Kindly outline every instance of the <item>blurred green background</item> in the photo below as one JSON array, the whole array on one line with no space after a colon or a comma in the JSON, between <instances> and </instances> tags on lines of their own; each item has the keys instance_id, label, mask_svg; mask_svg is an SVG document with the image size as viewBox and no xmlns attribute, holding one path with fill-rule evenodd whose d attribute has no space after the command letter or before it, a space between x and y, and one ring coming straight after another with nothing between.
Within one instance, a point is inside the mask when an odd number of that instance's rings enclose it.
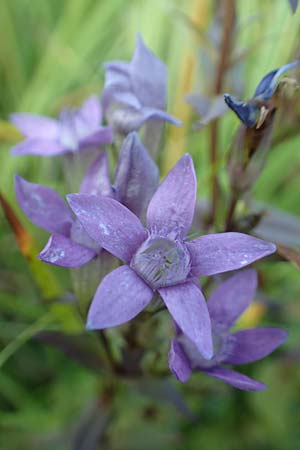
<instances>
[{"instance_id":1,"label":"blurred green background","mask_svg":"<svg viewBox=\"0 0 300 450\"><path fill-rule=\"evenodd\" d=\"M259 299L267 304L248 317L248 326L259 323L278 324L290 330L290 338L282 351L246 369L246 373L267 383L268 390L261 393L243 393L200 375L195 375L185 387L173 381L169 385L148 380L146 385L133 382L125 382L117 387L117 397L113 421L96 398L106 382L97 372L71 360L61 352L30 337L52 325L64 331L79 331L82 325L67 301L63 303L52 301L70 285L67 270L45 268L31 259L29 264L21 254L7 220L0 211L0 345L0 448L7 450L87 450L97 448L117 450L153 449L268 450L297 450L300 442L300 268L283 260L259 264L264 293ZM19 173L33 182L45 184L63 192L61 168L55 159L9 156L9 149L19 137L7 120L10 112L25 111L53 115L64 105L77 105L91 92L101 92L104 78L102 63L114 59L129 60L134 47L136 33L140 31L147 45L166 63L169 72L168 97L168 111L185 122L182 129L166 128L162 173L171 167L180 155L188 151L194 156L199 183L199 194L206 196L210 170L208 162L209 126L197 133L192 125L198 118L183 98L188 93L209 91L210 74L218 56L211 37L207 34L222 2L208 0L0 0L0 190L11 204L28 233L34 236L36 248L42 248L47 235L31 225L17 208L13 187L13 174ZM291 60L299 58L300 10L293 16L286 0L236 0L237 14L234 55L238 62L237 72L226 78L226 91L233 92L238 82L241 98L249 98L265 73ZM254 188L254 198L300 217L300 174L299 129L272 147L266 168ZM238 124L236 117L228 112L220 122L219 156L221 173L227 150ZM180 391L185 399L175 392L174 387ZM40 278L37 283L34 276L37 272Z\"/></svg>"}]
</instances>

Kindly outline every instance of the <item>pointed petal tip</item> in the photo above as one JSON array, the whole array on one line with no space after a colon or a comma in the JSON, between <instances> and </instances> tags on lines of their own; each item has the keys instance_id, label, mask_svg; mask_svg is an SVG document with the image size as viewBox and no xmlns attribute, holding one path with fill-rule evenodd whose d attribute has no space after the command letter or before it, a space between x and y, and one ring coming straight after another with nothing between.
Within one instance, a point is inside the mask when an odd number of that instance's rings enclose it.
<instances>
[{"instance_id":1,"label":"pointed petal tip","mask_svg":"<svg viewBox=\"0 0 300 450\"><path fill-rule=\"evenodd\" d=\"M176 339L172 339L168 355L168 362L169 368L174 377L179 381L183 383L189 380L192 370L190 364L180 343Z\"/></svg>"},{"instance_id":2,"label":"pointed petal tip","mask_svg":"<svg viewBox=\"0 0 300 450\"><path fill-rule=\"evenodd\" d=\"M59 234L54 234L50 236L50 237L46 245L43 250L39 253L38 258L41 261L53 265L61 267L70 268L75 268L83 266L96 256L96 252L89 248L77 243L69 238Z\"/></svg>"},{"instance_id":3,"label":"pointed petal tip","mask_svg":"<svg viewBox=\"0 0 300 450\"><path fill-rule=\"evenodd\" d=\"M10 155L13 156L20 156L24 155L24 153L20 151L19 150L18 146L14 146L14 147L10 149Z\"/></svg>"},{"instance_id":4,"label":"pointed petal tip","mask_svg":"<svg viewBox=\"0 0 300 450\"><path fill-rule=\"evenodd\" d=\"M252 385L246 388L247 387L242 388L242 390L245 390L251 392L258 392L263 391L267 389L267 385L264 383L257 380L253 379L253 381Z\"/></svg>"},{"instance_id":5,"label":"pointed petal tip","mask_svg":"<svg viewBox=\"0 0 300 450\"><path fill-rule=\"evenodd\" d=\"M136 43L138 43L136 44L141 43L145 45L143 40L142 35L140 31L139 30L136 34Z\"/></svg>"},{"instance_id":6,"label":"pointed petal tip","mask_svg":"<svg viewBox=\"0 0 300 450\"><path fill-rule=\"evenodd\" d=\"M259 239L257 240L261 242L261 247L263 252L264 250L264 256L268 256L276 252L277 251L277 247L274 243L267 241Z\"/></svg>"},{"instance_id":7,"label":"pointed petal tip","mask_svg":"<svg viewBox=\"0 0 300 450\"><path fill-rule=\"evenodd\" d=\"M212 377L220 380L238 389L246 391L261 391L266 389L268 387L263 383L251 378L241 373L223 366L215 366L208 369L198 369L202 372Z\"/></svg>"},{"instance_id":8,"label":"pointed petal tip","mask_svg":"<svg viewBox=\"0 0 300 450\"><path fill-rule=\"evenodd\" d=\"M51 249L53 241L53 235L51 235L48 240L47 244L45 246L40 252L37 256L38 259L43 262L48 263L49 263L49 250Z\"/></svg>"},{"instance_id":9,"label":"pointed petal tip","mask_svg":"<svg viewBox=\"0 0 300 450\"><path fill-rule=\"evenodd\" d=\"M180 120L175 118L176 117L170 116L170 120L169 118L168 122L176 126L181 127L183 126L183 121Z\"/></svg>"},{"instance_id":10,"label":"pointed petal tip","mask_svg":"<svg viewBox=\"0 0 300 450\"><path fill-rule=\"evenodd\" d=\"M88 318L86 323L85 328L88 331L93 331L97 329L101 329L99 327L95 327L90 319Z\"/></svg>"},{"instance_id":11,"label":"pointed petal tip","mask_svg":"<svg viewBox=\"0 0 300 450\"><path fill-rule=\"evenodd\" d=\"M203 357L207 360L211 360L213 357L214 353L213 349L213 345L211 342L211 347L204 348L201 346L197 346L199 351L200 351Z\"/></svg>"},{"instance_id":12,"label":"pointed petal tip","mask_svg":"<svg viewBox=\"0 0 300 450\"><path fill-rule=\"evenodd\" d=\"M71 208L72 208L72 204L73 204L75 200L76 203L76 201L80 195L86 195L84 194L77 193L74 193L70 194L66 194L66 199Z\"/></svg>"},{"instance_id":13,"label":"pointed petal tip","mask_svg":"<svg viewBox=\"0 0 300 450\"><path fill-rule=\"evenodd\" d=\"M15 185L16 190L18 188L16 187L21 187L22 183L26 181L21 175L17 174L16 173L14 177Z\"/></svg>"},{"instance_id":14,"label":"pointed petal tip","mask_svg":"<svg viewBox=\"0 0 300 450\"><path fill-rule=\"evenodd\" d=\"M289 336L289 334L287 330L281 328L273 327L266 327L266 330L269 330L271 334L272 332L274 337L274 342L272 351L274 351L275 350L285 342Z\"/></svg>"},{"instance_id":15,"label":"pointed petal tip","mask_svg":"<svg viewBox=\"0 0 300 450\"><path fill-rule=\"evenodd\" d=\"M230 107L234 104L236 100L231 95L227 93L224 93L224 100L226 104Z\"/></svg>"},{"instance_id":16,"label":"pointed petal tip","mask_svg":"<svg viewBox=\"0 0 300 450\"><path fill-rule=\"evenodd\" d=\"M281 329L281 341L280 345L286 341L289 336L289 334L287 330L283 329Z\"/></svg>"},{"instance_id":17,"label":"pointed petal tip","mask_svg":"<svg viewBox=\"0 0 300 450\"><path fill-rule=\"evenodd\" d=\"M196 179L193 159L191 155L189 153L185 153L177 162L174 167L178 165L179 167L181 166L183 170L186 169L190 170L193 174Z\"/></svg>"},{"instance_id":18,"label":"pointed petal tip","mask_svg":"<svg viewBox=\"0 0 300 450\"><path fill-rule=\"evenodd\" d=\"M260 327L256 328L252 328L238 331L232 334L233 341L233 345L230 352L224 360L224 364L237 365L251 363L262 359L268 356L284 343L288 336L287 331L280 328L272 327Z\"/></svg>"}]
</instances>

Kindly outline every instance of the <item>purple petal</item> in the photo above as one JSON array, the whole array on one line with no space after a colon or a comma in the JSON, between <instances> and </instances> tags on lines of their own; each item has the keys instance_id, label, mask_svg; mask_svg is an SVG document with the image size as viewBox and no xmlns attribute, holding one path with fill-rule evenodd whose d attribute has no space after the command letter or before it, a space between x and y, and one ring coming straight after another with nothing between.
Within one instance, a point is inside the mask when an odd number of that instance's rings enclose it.
<instances>
[{"instance_id":1,"label":"purple petal","mask_svg":"<svg viewBox=\"0 0 300 450\"><path fill-rule=\"evenodd\" d=\"M287 339L288 333L282 329L270 327L258 328L243 330L232 334L232 346L230 349L230 353L224 361L224 364L244 364L256 361L265 357L271 353Z\"/></svg>"},{"instance_id":2,"label":"purple petal","mask_svg":"<svg viewBox=\"0 0 300 450\"><path fill-rule=\"evenodd\" d=\"M186 154L179 160L169 173L154 195L148 207L147 216L148 227L154 231L161 231L166 234L174 232L178 233L184 236L188 230L192 222L195 208L197 183L194 168L193 161L190 155Z\"/></svg>"},{"instance_id":3,"label":"purple petal","mask_svg":"<svg viewBox=\"0 0 300 450\"><path fill-rule=\"evenodd\" d=\"M40 138L30 138L19 143L11 149L11 155L26 155L33 154L31 155L49 156L53 156L61 154L68 152L68 150L61 146L58 141L52 140L48 140Z\"/></svg>"},{"instance_id":4,"label":"purple petal","mask_svg":"<svg viewBox=\"0 0 300 450\"><path fill-rule=\"evenodd\" d=\"M58 234L53 234L50 238L45 248L41 251L39 255L39 259L44 262L54 265L62 267L70 268L79 267L85 264L97 255L93 250L76 243L70 239Z\"/></svg>"},{"instance_id":5,"label":"purple petal","mask_svg":"<svg viewBox=\"0 0 300 450\"><path fill-rule=\"evenodd\" d=\"M123 92L119 92L115 90L114 89L113 96L115 101L122 104L139 111L141 110L142 106L140 102L134 93L127 91Z\"/></svg>"},{"instance_id":6,"label":"purple petal","mask_svg":"<svg viewBox=\"0 0 300 450\"><path fill-rule=\"evenodd\" d=\"M105 113L106 114L113 101L117 100L116 95L130 93L129 104L132 106L136 107L136 106L140 107L140 103L131 91L131 85L129 73L129 64L121 61L113 61L104 64L105 72L105 84L104 89L102 95L102 103ZM127 103L126 98L124 98L125 103ZM133 105L131 103L133 100Z\"/></svg>"},{"instance_id":7,"label":"purple petal","mask_svg":"<svg viewBox=\"0 0 300 450\"><path fill-rule=\"evenodd\" d=\"M249 270L242 271L231 277L217 287L213 292L208 301L208 309L212 320L216 322L221 323L229 327L231 327L239 316L247 309L254 298L257 286L257 275L255 269L247 269Z\"/></svg>"},{"instance_id":8,"label":"purple petal","mask_svg":"<svg viewBox=\"0 0 300 450\"><path fill-rule=\"evenodd\" d=\"M127 263L129 263L134 253L146 238L147 234L141 223L137 217L123 205L111 198L84 194L72 194L67 196L70 206L89 235L94 240L110 253Z\"/></svg>"},{"instance_id":9,"label":"purple petal","mask_svg":"<svg viewBox=\"0 0 300 450\"><path fill-rule=\"evenodd\" d=\"M29 182L17 175L15 178L15 189L18 202L20 206L31 222L43 229L47 230L51 233L59 233L68 236L73 222L71 212L61 197L53 190L47 187Z\"/></svg>"},{"instance_id":10,"label":"purple petal","mask_svg":"<svg viewBox=\"0 0 300 450\"><path fill-rule=\"evenodd\" d=\"M163 121L168 122L177 126L181 126L182 122L177 119L173 116L164 111L152 108L143 108L141 112L142 112L142 121L141 125L145 123L146 121L150 120Z\"/></svg>"},{"instance_id":11,"label":"purple petal","mask_svg":"<svg viewBox=\"0 0 300 450\"><path fill-rule=\"evenodd\" d=\"M105 71L105 89L109 87L118 87L117 91L131 91L130 70L129 66L131 65L127 62L121 61L112 61L103 64Z\"/></svg>"},{"instance_id":12,"label":"purple petal","mask_svg":"<svg viewBox=\"0 0 300 450\"><path fill-rule=\"evenodd\" d=\"M269 242L255 238L241 233L229 232L224 233L204 235L186 244L191 254L192 260L192 273L196 276L205 276L240 269L252 263L257 260L276 252L276 246Z\"/></svg>"},{"instance_id":13,"label":"purple petal","mask_svg":"<svg viewBox=\"0 0 300 450\"><path fill-rule=\"evenodd\" d=\"M170 348L168 355L168 359L169 367L173 375L181 382L186 382L190 376L192 371L188 360L179 342L174 338L171 343Z\"/></svg>"},{"instance_id":14,"label":"purple petal","mask_svg":"<svg viewBox=\"0 0 300 450\"><path fill-rule=\"evenodd\" d=\"M166 92L167 70L162 61L157 58L149 48L145 46L140 34L138 34L137 37L135 51L130 66L130 70L131 80L134 92L141 102L146 106L152 107L164 110L166 105Z\"/></svg>"},{"instance_id":15,"label":"purple petal","mask_svg":"<svg viewBox=\"0 0 300 450\"><path fill-rule=\"evenodd\" d=\"M59 130L58 124L57 120L48 117L36 115L28 113L18 113L10 115L11 122L27 137L32 138L37 138L53 140L57 139Z\"/></svg>"},{"instance_id":16,"label":"purple petal","mask_svg":"<svg viewBox=\"0 0 300 450\"><path fill-rule=\"evenodd\" d=\"M266 385L262 383L252 379L240 373L230 369L221 367L215 367L210 369L204 369L206 370L201 369L201 372L205 373L210 376L216 378L229 384L238 389L249 391L258 391L266 389Z\"/></svg>"},{"instance_id":17,"label":"purple petal","mask_svg":"<svg viewBox=\"0 0 300 450\"><path fill-rule=\"evenodd\" d=\"M84 228L77 218L75 218L74 222L72 225L70 235L71 240L78 244L79 244L85 247L89 248L98 254L101 250L101 246L97 243L89 236Z\"/></svg>"},{"instance_id":18,"label":"purple petal","mask_svg":"<svg viewBox=\"0 0 300 450\"><path fill-rule=\"evenodd\" d=\"M194 283L190 282L174 286L161 288L160 287L159 292L168 309L174 320L186 336L196 345L198 350L206 359L210 359L213 355L213 346L211 330L211 324L206 302L200 289L197 288Z\"/></svg>"},{"instance_id":19,"label":"purple petal","mask_svg":"<svg viewBox=\"0 0 300 450\"><path fill-rule=\"evenodd\" d=\"M157 187L159 178L159 174L157 166L148 153L136 133L132 133L127 136L124 142L121 149L115 176L115 186L117 193L117 197L120 202L126 206L138 216L141 217L145 211L152 196Z\"/></svg>"},{"instance_id":20,"label":"purple petal","mask_svg":"<svg viewBox=\"0 0 300 450\"><path fill-rule=\"evenodd\" d=\"M102 151L99 155L97 159L91 164L81 184L80 193L93 194L95 195L98 194L105 196L113 196L113 192L110 181L109 172L109 164L107 154L106 152Z\"/></svg>"},{"instance_id":21,"label":"purple petal","mask_svg":"<svg viewBox=\"0 0 300 450\"><path fill-rule=\"evenodd\" d=\"M97 129L102 121L102 113L99 99L96 95L92 95L84 102L79 110L80 115L81 115L86 122L90 124L91 128Z\"/></svg>"},{"instance_id":22,"label":"purple petal","mask_svg":"<svg viewBox=\"0 0 300 450\"><path fill-rule=\"evenodd\" d=\"M127 107L122 107L120 108L116 108L108 119L115 129L120 133L127 134L133 131L139 130L146 122L150 120L163 121L167 121L175 125L180 126L181 122L176 119L172 116L162 111L156 109L150 108L145 108L139 109Z\"/></svg>"},{"instance_id":23,"label":"purple petal","mask_svg":"<svg viewBox=\"0 0 300 450\"><path fill-rule=\"evenodd\" d=\"M150 302L153 296L153 292L132 269L127 266L122 266L109 273L101 282L97 290L88 313L87 326L88 329L100 329L117 326L130 320L143 310Z\"/></svg>"},{"instance_id":24,"label":"purple petal","mask_svg":"<svg viewBox=\"0 0 300 450\"><path fill-rule=\"evenodd\" d=\"M112 128L108 126L104 127L100 127L99 130L98 130L91 134L80 140L80 147L82 148L92 146L101 146L107 144L111 144L113 140L113 137Z\"/></svg>"}]
</instances>

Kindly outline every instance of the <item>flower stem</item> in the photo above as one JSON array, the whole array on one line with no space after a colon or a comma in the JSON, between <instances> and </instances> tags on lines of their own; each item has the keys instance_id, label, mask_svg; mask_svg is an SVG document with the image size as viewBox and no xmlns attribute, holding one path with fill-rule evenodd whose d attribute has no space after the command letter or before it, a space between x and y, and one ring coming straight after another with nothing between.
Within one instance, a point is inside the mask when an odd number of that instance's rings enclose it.
<instances>
[{"instance_id":1,"label":"flower stem","mask_svg":"<svg viewBox=\"0 0 300 450\"><path fill-rule=\"evenodd\" d=\"M238 200L238 195L234 193L232 193L232 194L227 215L225 223L225 231L231 231L233 224L234 215L236 207Z\"/></svg>"},{"instance_id":2,"label":"flower stem","mask_svg":"<svg viewBox=\"0 0 300 450\"><path fill-rule=\"evenodd\" d=\"M221 43L220 44L219 59L216 72L216 77L213 92L214 95L220 95L222 92L226 72L229 66L231 51L233 40L235 20L235 0L222 0L223 11L223 27ZM219 121L217 119L212 122L210 129L210 159L212 175L211 176L211 212L210 223L214 225L218 206L218 190L219 192L218 183L217 169L218 153L218 135Z\"/></svg>"}]
</instances>

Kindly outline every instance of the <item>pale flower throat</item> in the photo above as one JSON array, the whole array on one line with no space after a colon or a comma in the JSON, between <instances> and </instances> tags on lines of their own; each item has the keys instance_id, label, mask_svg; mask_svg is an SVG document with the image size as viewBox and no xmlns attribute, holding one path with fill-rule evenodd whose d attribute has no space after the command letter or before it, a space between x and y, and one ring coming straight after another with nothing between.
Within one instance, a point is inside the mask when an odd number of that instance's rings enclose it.
<instances>
[{"instance_id":1,"label":"pale flower throat","mask_svg":"<svg viewBox=\"0 0 300 450\"><path fill-rule=\"evenodd\" d=\"M177 284L186 280L191 268L190 259L190 255L187 249L183 243L160 237L149 237L140 247L132 259L130 265L153 289Z\"/></svg>"}]
</instances>

